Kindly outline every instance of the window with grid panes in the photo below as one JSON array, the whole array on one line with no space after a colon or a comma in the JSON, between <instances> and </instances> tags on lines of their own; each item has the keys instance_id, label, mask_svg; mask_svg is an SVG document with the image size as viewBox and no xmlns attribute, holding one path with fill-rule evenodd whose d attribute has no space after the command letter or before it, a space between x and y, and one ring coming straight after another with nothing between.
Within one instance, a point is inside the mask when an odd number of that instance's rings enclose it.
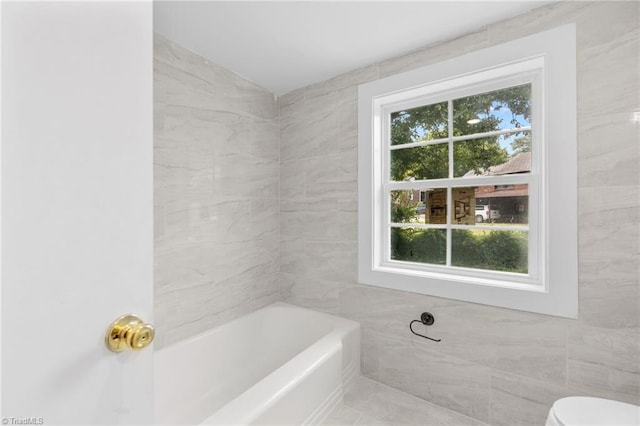
<instances>
[{"instance_id":1,"label":"window with grid panes","mask_svg":"<svg viewBox=\"0 0 640 426\"><path fill-rule=\"evenodd\" d=\"M575 211L575 52L575 28L567 26L433 65L359 86L359 279L361 283L571 317L577 315L577 269ZM565 262L558 261L554 253L565 255Z\"/></svg>"}]
</instances>

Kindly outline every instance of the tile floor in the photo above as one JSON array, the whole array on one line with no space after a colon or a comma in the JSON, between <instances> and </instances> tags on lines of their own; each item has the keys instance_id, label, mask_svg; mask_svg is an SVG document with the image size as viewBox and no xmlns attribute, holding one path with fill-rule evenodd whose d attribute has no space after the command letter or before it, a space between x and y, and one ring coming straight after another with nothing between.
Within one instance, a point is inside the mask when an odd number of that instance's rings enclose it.
<instances>
[{"instance_id":1,"label":"tile floor","mask_svg":"<svg viewBox=\"0 0 640 426\"><path fill-rule=\"evenodd\" d=\"M326 418L323 424L327 426L344 425L412 425L455 426L488 426L484 423L473 419L369 379L360 377L352 387L345 393L343 402Z\"/></svg>"}]
</instances>

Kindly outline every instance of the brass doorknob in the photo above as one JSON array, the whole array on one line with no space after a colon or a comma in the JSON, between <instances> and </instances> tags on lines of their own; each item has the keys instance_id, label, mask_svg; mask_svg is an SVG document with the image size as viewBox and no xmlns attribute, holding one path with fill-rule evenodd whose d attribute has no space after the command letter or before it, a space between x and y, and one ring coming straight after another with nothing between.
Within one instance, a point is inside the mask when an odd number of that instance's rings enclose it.
<instances>
[{"instance_id":1,"label":"brass doorknob","mask_svg":"<svg viewBox=\"0 0 640 426\"><path fill-rule=\"evenodd\" d=\"M105 341L107 348L114 352L121 352L127 349L140 350L148 346L153 341L155 333L154 328L149 324L145 324L136 314L128 314L120 317L111 324L108 329L105 337Z\"/></svg>"}]
</instances>

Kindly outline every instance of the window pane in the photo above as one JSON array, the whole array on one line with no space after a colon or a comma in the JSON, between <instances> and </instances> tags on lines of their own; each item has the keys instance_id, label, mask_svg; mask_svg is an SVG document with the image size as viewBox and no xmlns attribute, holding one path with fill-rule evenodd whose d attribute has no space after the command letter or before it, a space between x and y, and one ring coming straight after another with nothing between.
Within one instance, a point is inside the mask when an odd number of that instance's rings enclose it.
<instances>
[{"instance_id":1,"label":"window pane","mask_svg":"<svg viewBox=\"0 0 640 426\"><path fill-rule=\"evenodd\" d=\"M452 201L453 205L451 223L454 224L458 224L475 225L475 190L471 187L464 188L452 188Z\"/></svg>"},{"instance_id":2,"label":"window pane","mask_svg":"<svg viewBox=\"0 0 640 426\"><path fill-rule=\"evenodd\" d=\"M528 231L502 231L480 230L452 230L452 265L460 267L521 273L528 273Z\"/></svg>"},{"instance_id":3,"label":"window pane","mask_svg":"<svg viewBox=\"0 0 640 426\"><path fill-rule=\"evenodd\" d=\"M440 139L448 137L448 119L447 102L437 104L429 105L401 111L395 112L391 114L391 145L396 145L428 140Z\"/></svg>"},{"instance_id":4,"label":"window pane","mask_svg":"<svg viewBox=\"0 0 640 426\"><path fill-rule=\"evenodd\" d=\"M446 217L448 209L447 206L447 192L446 188L437 188L426 190L424 223L431 224L446 224Z\"/></svg>"},{"instance_id":5,"label":"window pane","mask_svg":"<svg viewBox=\"0 0 640 426\"><path fill-rule=\"evenodd\" d=\"M526 84L454 100L453 105L454 136L458 136L530 126L530 116L531 84Z\"/></svg>"},{"instance_id":6,"label":"window pane","mask_svg":"<svg viewBox=\"0 0 640 426\"><path fill-rule=\"evenodd\" d=\"M424 223L424 203L420 201L421 197L421 190L395 190L390 192L390 219L391 223Z\"/></svg>"},{"instance_id":7,"label":"window pane","mask_svg":"<svg viewBox=\"0 0 640 426\"><path fill-rule=\"evenodd\" d=\"M475 222L486 224L497 224L501 226L510 225L528 225L529 201L528 184L511 184L509 185L491 185L475 187Z\"/></svg>"},{"instance_id":8,"label":"window pane","mask_svg":"<svg viewBox=\"0 0 640 426\"><path fill-rule=\"evenodd\" d=\"M424 204L420 200L420 190L414 189L407 190L391 191L390 213L389 217L392 223L420 223L420 215L424 215Z\"/></svg>"},{"instance_id":9,"label":"window pane","mask_svg":"<svg viewBox=\"0 0 640 426\"><path fill-rule=\"evenodd\" d=\"M448 178L449 159L448 156L448 144L439 144L393 150L390 151L390 180L395 181L418 180Z\"/></svg>"},{"instance_id":10,"label":"window pane","mask_svg":"<svg viewBox=\"0 0 640 426\"><path fill-rule=\"evenodd\" d=\"M430 189L398 190L391 191L390 196L390 219L391 223L410 223L433 224L446 224L447 204L447 195L446 188Z\"/></svg>"},{"instance_id":11,"label":"window pane","mask_svg":"<svg viewBox=\"0 0 640 426\"><path fill-rule=\"evenodd\" d=\"M442 229L426 229L404 228L391 228L391 259L405 261L429 264L437 264L444 265L446 262L446 230Z\"/></svg>"},{"instance_id":12,"label":"window pane","mask_svg":"<svg viewBox=\"0 0 640 426\"><path fill-rule=\"evenodd\" d=\"M499 226L518 225L528 225L529 196L527 184L510 184L508 185L489 185L473 187L452 188L452 196L453 208L451 214L451 223L459 225L495 224Z\"/></svg>"},{"instance_id":13,"label":"window pane","mask_svg":"<svg viewBox=\"0 0 640 426\"><path fill-rule=\"evenodd\" d=\"M529 131L505 135L454 142L454 177L485 175L500 175L522 173L529 173L531 168L531 156L530 152L531 136Z\"/></svg>"}]
</instances>

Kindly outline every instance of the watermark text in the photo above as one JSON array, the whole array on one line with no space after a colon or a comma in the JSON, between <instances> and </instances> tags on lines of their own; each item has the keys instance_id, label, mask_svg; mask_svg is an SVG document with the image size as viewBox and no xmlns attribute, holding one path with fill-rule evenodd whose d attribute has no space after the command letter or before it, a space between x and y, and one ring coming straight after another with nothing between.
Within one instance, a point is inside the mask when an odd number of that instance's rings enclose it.
<instances>
[{"instance_id":1,"label":"watermark text","mask_svg":"<svg viewBox=\"0 0 640 426\"><path fill-rule=\"evenodd\" d=\"M1 421L3 425L45 425L44 417L3 417Z\"/></svg>"}]
</instances>

